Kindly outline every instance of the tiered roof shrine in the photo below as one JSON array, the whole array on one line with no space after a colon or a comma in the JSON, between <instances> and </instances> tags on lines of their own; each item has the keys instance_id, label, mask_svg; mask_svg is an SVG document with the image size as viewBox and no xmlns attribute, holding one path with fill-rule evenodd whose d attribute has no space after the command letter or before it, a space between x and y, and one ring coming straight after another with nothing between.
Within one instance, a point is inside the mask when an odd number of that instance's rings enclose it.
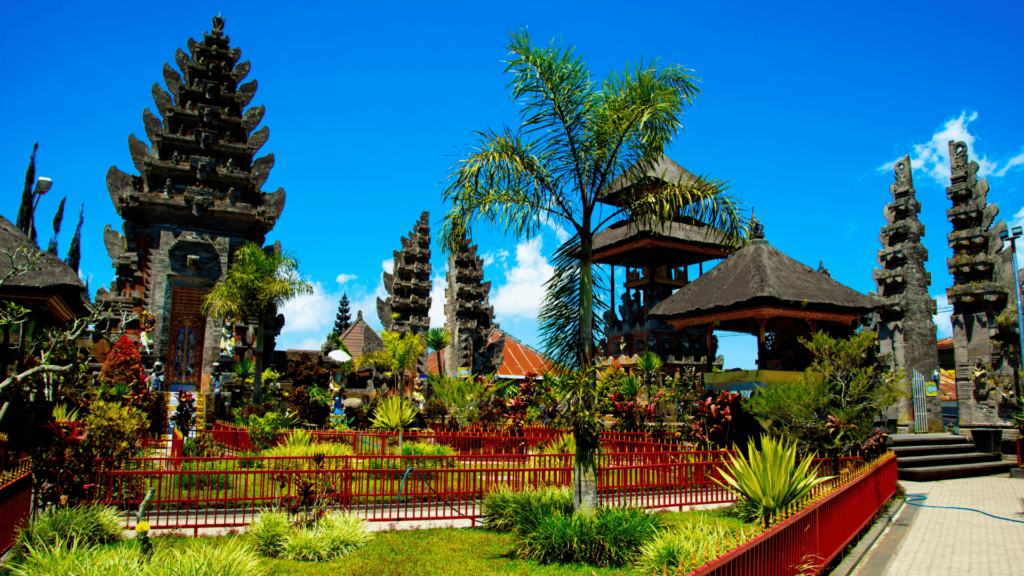
<instances>
[{"instance_id":1,"label":"tiered roof shrine","mask_svg":"<svg viewBox=\"0 0 1024 576\"><path fill-rule=\"evenodd\" d=\"M96 297L144 319L129 325L129 333L146 344L145 359L163 361L166 366L166 385L205 387L215 361L224 355L227 362L240 353L243 346L222 348L220 343L235 341L233 328L222 337L223 324L202 314L201 307L207 293L226 272L235 250L247 241L262 244L283 210L286 195L282 188L268 194L261 190L274 164L274 154L254 157L269 137L269 128L256 129L264 114L264 106L248 107L258 87L255 80L240 85L250 71L249 61L240 62L241 50L230 46L224 31L225 19L217 16L201 41L187 40L188 52L175 51L176 70L165 62L162 73L169 93L156 84L151 88L158 116L144 108L142 118L150 146L131 134L127 143L138 176L111 167L105 179L112 202L124 221L121 234L107 225L103 238L117 276L109 292L102 288ZM263 350L270 351L284 319L279 315L266 332ZM239 330L239 344L248 333L250 345L253 330Z\"/></svg>"}]
</instances>

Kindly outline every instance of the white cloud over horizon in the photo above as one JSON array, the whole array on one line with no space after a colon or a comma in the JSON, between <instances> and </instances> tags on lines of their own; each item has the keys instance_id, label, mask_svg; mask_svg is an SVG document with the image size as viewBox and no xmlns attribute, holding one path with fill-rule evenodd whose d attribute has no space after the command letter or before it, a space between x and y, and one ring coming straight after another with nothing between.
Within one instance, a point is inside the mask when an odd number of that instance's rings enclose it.
<instances>
[{"instance_id":1,"label":"white cloud over horizon","mask_svg":"<svg viewBox=\"0 0 1024 576\"><path fill-rule=\"evenodd\" d=\"M350 274L346 274L342 273L336 277L336 282L343 285L349 282L358 278L357 275Z\"/></svg>"},{"instance_id":2,"label":"white cloud over horizon","mask_svg":"<svg viewBox=\"0 0 1024 576\"><path fill-rule=\"evenodd\" d=\"M1012 169L1024 165L1024 152L1005 161L999 169L1000 162L978 154L975 149L977 138L969 129L969 125L980 117L977 111L962 111L959 116L947 120L932 135L928 142L913 145L911 156L911 166L916 174L926 174L943 186L948 186L950 177L948 141L962 141L967 145L969 158L977 162L979 166L978 177L983 178L991 176L1003 177ZM891 171L895 165L903 156L899 157L876 168L881 172Z\"/></svg>"},{"instance_id":3,"label":"white cloud over horizon","mask_svg":"<svg viewBox=\"0 0 1024 576\"><path fill-rule=\"evenodd\" d=\"M552 276L554 269L542 253L543 243L542 237L538 236L532 239L519 242L516 247L516 265L510 268L505 267L505 283L492 289L489 302L494 306L496 318L500 322L513 319L528 319L535 320L544 295L544 283Z\"/></svg>"}]
</instances>

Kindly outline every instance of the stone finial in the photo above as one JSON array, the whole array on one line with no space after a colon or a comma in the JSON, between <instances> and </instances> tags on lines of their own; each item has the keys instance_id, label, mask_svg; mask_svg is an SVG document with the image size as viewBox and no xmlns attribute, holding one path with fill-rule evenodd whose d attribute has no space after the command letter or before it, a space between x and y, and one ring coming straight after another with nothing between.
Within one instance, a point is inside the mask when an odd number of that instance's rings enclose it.
<instances>
[{"instance_id":1,"label":"stone finial","mask_svg":"<svg viewBox=\"0 0 1024 576\"><path fill-rule=\"evenodd\" d=\"M894 191L901 191L913 188L912 169L909 155L905 155L904 157L896 162L894 166L895 180Z\"/></svg>"},{"instance_id":2,"label":"stone finial","mask_svg":"<svg viewBox=\"0 0 1024 576\"><path fill-rule=\"evenodd\" d=\"M818 272L826 276L830 277L830 273L824 266L823 261L819 261L819 267L817 271Z\"/></svg>"},{"instance_id":3,"label":"stone finial","mask_svg":"<svg viewBox=\"0 0 1024 576\"><path fill-rule=\"evenodd\" d=\"M760 243L765 243L765 238L764 227L757 218L752 208L752 215L748 225L748 233L750 241L760 241Z\"/></svg>"},{"instance_id":4,"label":"stone finial","mask_svg":"<svg viewBox=\"0 0 1024 576\"><path fill-rule=\"evenodd\" d=\"M951 180L956 181L962 180L967 178L968 170L968 157L967 146L965 142L952 140L948 142L949 150L950 164Z\"/></svg>"},{"instance_id":5,"label":"stone finial","mask_svg":"<svg viewBox=\"0 0 1024 576\"><path fill-rule=\"evenodd\" d=\"M213 17L212 21L213 25L213 31L215 35L219 36L223 34L223 30L226 20L218 12L218 15Z\"/></svg>"}]
</instances>

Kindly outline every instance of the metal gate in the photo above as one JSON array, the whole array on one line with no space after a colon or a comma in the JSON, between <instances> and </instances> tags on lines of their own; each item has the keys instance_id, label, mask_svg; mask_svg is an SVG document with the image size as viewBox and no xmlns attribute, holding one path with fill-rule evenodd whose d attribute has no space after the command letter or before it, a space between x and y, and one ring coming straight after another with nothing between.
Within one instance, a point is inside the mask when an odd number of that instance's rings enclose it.
<instances>
[{"instance_id":1,"label":"metal gate","mask_svg":"<svg viewBox=\"0 0 1024 576\"><path fill-rule=\"evenodd\" d=\"M922 433L927 431L928 427L924 377L917 370L912 370L912 388L914 412L914 428L916 433Z\"/></svg>"}]
</instances>

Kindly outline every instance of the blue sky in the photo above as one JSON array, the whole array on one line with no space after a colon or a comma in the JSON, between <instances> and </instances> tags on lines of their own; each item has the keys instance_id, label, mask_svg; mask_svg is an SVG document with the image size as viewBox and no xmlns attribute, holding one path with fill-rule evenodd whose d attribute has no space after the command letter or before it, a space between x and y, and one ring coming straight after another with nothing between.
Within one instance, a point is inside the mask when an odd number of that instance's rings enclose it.
<instances>
[{"instance_id":1,"label":"blue sky","mask_svg":"<svg viewBox=\"0 0 1024 576\"><path fill-rule=\"evenodd\" d=\"M598 79L641 58L687 66L703 79L700 94L668 154L690 170L731 181L732 191L755 208L771 243L808 266L823 261L836 279L864 293L874 289L872 277L893 159L911 154L936 296L948 286L945 209L946 139L967 139L1005 219L1022 220L1024 204L1024 35L1019 34L1024 8L1020 2L818 3L622 2L552 3L327 3L226 1L165 4L5 3L0 9L0 73L5 89L0 91L0 213L13 221L32 143L39 140L38 173L55 181L38 214L47 223L62 194L69 200L60 250L66 250L75 222L70 206L86 205L82 270L97 288L114 277L102 243L103 225L121 226L105 189L105 173L111 164L133 173L126 140L131 132L145 140L141 115L154 81L163 84L161 67L190 36L200 39L218 10L227 18L226 30L260 83L253 105L265 105L271 137L262 152L274 152L277 163L264 190L287 189L286 211L269 237L296 252L317 293L289 304L279 347L316 347L330 328L342 291L376 324L374 298L383 292L379 276L420 212L428 209L435 224L443 213L441 180L474 131L518 122L517 107L509 101L502 72L508 30L527 26L539 43L555 39L576 46ZM527 343L536 344L535 312L560 231L553 227L529 243L481 229L475 233L493 286L491 299L503 328ZM756 353L752 336L721 338L727 367L752 367ZM441 322L443 256L435 249L435 320ZM948 333L948 312L939 319L940 334Z\"/></svg>"}]
</instances>

